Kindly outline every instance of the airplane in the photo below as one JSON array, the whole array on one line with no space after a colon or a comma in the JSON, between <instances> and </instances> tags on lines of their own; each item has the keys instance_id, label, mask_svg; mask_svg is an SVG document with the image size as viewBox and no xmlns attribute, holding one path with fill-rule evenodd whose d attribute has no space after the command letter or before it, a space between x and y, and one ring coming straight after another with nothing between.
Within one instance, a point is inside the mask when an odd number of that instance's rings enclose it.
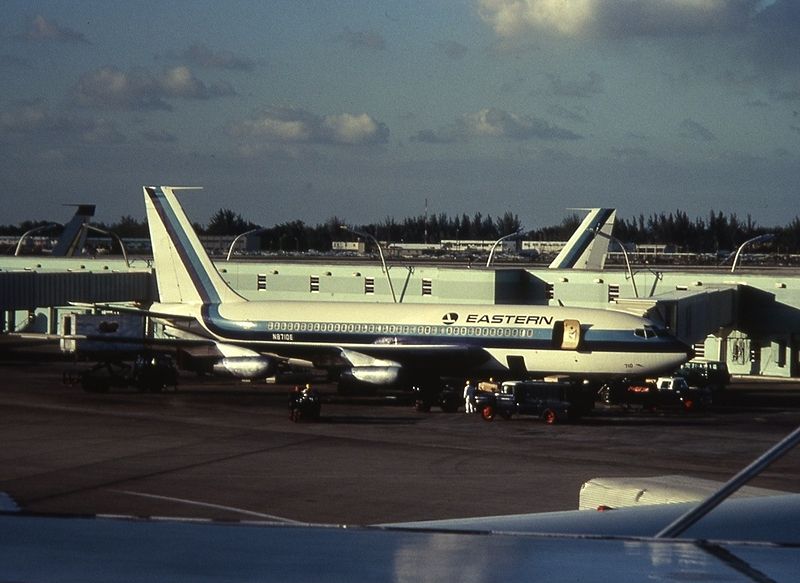
<instances>
[{"instance_id":1,"label":"airplane","mask_svg":"<svg viewBox=\"0 0 800 583\"><path fill-rule=\"evenodd\" d=\"M50 253L51 257L70 257L82 255L87 235L87 227L90 220L95 214L95 205L87 204L67 205L68 206L75 206L76 210L69 222L64 225L57 241ZM57 222L30 230L21 236L15 248L14 255L19 256L22 250L25 237L35 231L60 226Z\"/></svg>"},{"instance_id":2,"label":"airplane","mask_svg":"<svg viewBox=\"0 0 800 583\"><path fill-rule=\"evenodd\" d=\"M424 401L433 403L441 393L446 378L564 375L585 380L653 375L674 369L689 358L691 349L650 320L613 310L532 305L425 305L337 302L247 301L227 285L210 260L175 194L182 187L144 186L143 190L153 252L159 299L145 313L163 326L163 337L178 344L182 342L216 360L214 368L242 378L267 376L288 359L302 359L332 373L341 383L376 387L417 386Z\"/></svg>"},{"instance_id":3,"label":"airplane","mask_svg":"<svg viewBox=\"0 0 800 583\"><path fill-rule=\"evenodd\" d=\"M86 226L95 213L95 205L79 204L73 217L64 227L64 229L51 255L59 257L69 257L81 255L84 247L88 232Z\"/></svg>"},{"instance_id":4,"label":"airplane","mask_svg":"<svg viewBox=\"0 0 800 583\"><path fill-rule=\"evenodd\" d=\"M551 269L574 269L602 271L604 267L616 215L616 210L611 208L593 208L589 209L572 209L576 210L588 210L589 212L563 248L547 268Z\"/></svg>"}]
</instances>

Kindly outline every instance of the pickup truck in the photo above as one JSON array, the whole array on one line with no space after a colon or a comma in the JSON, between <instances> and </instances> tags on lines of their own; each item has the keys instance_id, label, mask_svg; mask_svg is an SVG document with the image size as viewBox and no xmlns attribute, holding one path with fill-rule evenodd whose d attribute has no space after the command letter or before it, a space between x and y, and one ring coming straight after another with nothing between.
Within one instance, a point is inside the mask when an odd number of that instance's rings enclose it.
<instances>
[{"instance_id":1,"label":"pickup truck","mask_svg":"<svg viewBox=\"0 0 800 583\"><path fill-rule=\"evenodd\" d=\"M600 400L609 405L638 406L652 410L670 408L679 408L686 411L708 408L711 404L711 392L706 388L690 387L684 377L680 376L671 377L660 377L653 381L624 381L604 386L599 393Z\"/></svg>"}]
</instances>

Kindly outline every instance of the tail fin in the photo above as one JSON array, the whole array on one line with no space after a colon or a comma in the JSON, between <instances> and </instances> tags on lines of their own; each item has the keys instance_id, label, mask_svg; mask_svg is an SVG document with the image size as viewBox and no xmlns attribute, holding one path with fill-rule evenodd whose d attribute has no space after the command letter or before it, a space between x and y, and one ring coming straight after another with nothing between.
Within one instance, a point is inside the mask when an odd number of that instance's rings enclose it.
<instances>
[{"instance_id":1,"label":"tail fin","mask_svg":"<svg viewBox=\"0 0 800 583\"><path fill-rule=\"evenodd\" d=\"M232 290L219 274L202 245L173 191L178 187L160 186L144 186L144 195L160 301L162 303L201 303L206 304L247 301Z\"/></svg>"},{"instance_id":2,"label":"tail fin","mask_svg":"<svg viewBox=\"0 0 800 583\"><path fill-rule=\"evenodd\" d=\"M85 226L94 215L95 209L95 205L91 205L79 204L73 217L65 226L59 239L52 252L52 256L68 257L81 255L87 236L87 231Z\"/></svg>"},{"instance_id":3,"label":"tail fin","mask_svg":"<svg viewBox=\"0 0 800 583\"><path fill-rule=\"evenodd\" d=\"M602 270L604 266L615 219L616 210L607 208L588 209L589 213L569 240L566 245L549 266L550 269L569 269Z\"/></svg>"}]
</instances>

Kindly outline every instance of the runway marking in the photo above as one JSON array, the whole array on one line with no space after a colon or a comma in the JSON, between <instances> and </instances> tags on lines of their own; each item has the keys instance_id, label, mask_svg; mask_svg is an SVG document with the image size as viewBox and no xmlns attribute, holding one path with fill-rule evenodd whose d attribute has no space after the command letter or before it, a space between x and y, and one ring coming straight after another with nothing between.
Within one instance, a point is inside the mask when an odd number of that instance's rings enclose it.
<instances>
[{"instance_id":1,"label":"runway marking","mask_svg":"<svg viewBox=\"0 0 800 583\"><path fill-rule=\"evenodd\" d=\"M239 508L192 500L138 492L123 490L109 490L112 492L135 496L164 500L191 505L224 510L278 522L297 525L306 525L307 523L283 517L248 510Z\"/></svg>"}]
</instances>

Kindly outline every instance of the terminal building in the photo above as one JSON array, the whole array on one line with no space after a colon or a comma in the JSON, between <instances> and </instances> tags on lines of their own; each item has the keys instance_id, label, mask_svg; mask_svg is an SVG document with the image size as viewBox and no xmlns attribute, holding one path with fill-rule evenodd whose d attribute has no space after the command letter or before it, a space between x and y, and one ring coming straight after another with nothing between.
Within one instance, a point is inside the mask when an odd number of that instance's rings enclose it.
<instances>
[{"instance_id":1,"label":"terminal building","mask_svg":"<svg viewBox=\"0 0 800 583\"><path fill-rule=\"evenodd\" d=\"M731 373L800 379L800 275L795 270L768 268L763 269L695 268L661 270L645 265L634 265L630 270L613 267L600 270L488 267L464 261L445 265L390 263L385 273L380 263L326 258L323 262L258 259L216 262L219 271L234 289L250 300L295 300L461 304L506 304L559 305L614 309L646 314L665 323L675 335L694 346L698 358L726 361ZM3 332L20 331L60 333L59 324L64 314L80 310L69 302L152 301L156 298L155 275L148 259L126 261L117 257L85 258L54 258L43 256L1 257L0 262L0 320Z\"/></svg>"}]
</instances>

